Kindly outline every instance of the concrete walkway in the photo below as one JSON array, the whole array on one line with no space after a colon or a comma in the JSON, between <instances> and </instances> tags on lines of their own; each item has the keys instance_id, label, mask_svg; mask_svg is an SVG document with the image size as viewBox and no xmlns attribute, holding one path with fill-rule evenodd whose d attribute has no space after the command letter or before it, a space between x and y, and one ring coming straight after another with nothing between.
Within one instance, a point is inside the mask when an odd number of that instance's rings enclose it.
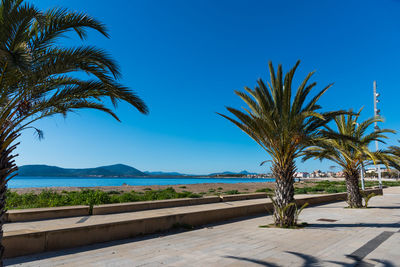
<instances>
[{"instance_id":1,"label":"concrete walkway","mask_svg":"<svg viewBox=\"0 0 400 267\"><path fill-rule=\"evenodd\" d=\"M307 228L294 230L286 229L262 228L257 227L273 222L271 216L254 217L220 224L216 224L192 231L170 232L166 234L149 236L121 241L83 247L22 257L6 260L6 265L25 266L209 266L400 266L400 187L384 189L384 195L373 198L370 202L371 209L344 209L346 203L342 202L314 207L306 209L300 217L304 221L311 223Z\"/></svg>"}]
</instances>

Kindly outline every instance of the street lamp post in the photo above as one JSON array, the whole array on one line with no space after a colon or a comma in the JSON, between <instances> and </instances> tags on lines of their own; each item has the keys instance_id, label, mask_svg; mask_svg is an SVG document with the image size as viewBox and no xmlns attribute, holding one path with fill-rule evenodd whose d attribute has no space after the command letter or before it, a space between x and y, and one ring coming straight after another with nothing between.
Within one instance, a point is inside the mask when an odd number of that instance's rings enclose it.
<instances>
[{"instance_id":1,"label":"street lamp post","mask_svg":"<svg viewBox=\"0 0 400 267\"><path fill-rule=\"evenodd\" d=\"M361 182L362 190L365 190L364 174L364 165L362 160L361 164L360 173L361 178ZM359 123L356 123L356 126L359 127Z\"/></svg>"},{"instance_id":2,"label":"street lamp post","mask_svg":"<svg viewBox=\"0 0 400 267\"><path fill-rule=\"evenodd\" d=\"M377 103L379 102L378 96L379 98L380 94L376 92L377 85L375 80L373 83L373 87L374 105L374 117L377 118L380 116L380 111L377 107ZM382 182L380 165L378 164L377 168L378 172L378 174L379 188L382 188ZM375 126L374 127L375 131L379 130L379 128L376 121L374 122ZM376 149L377 152L379 150L378 141L375 141Z\"/></svg>"},{"instance_id":3,"label":"street lamp post","mask_svg":"<svg viewBox=\"0 0 400 267\"><path fill-rule=\"evenodd\" d=\"M362 190L365 190L364 174L364 167L362 163L361 165L361 172L360 170L361 178L361 182Z\"/></svg>"}]
</instances>

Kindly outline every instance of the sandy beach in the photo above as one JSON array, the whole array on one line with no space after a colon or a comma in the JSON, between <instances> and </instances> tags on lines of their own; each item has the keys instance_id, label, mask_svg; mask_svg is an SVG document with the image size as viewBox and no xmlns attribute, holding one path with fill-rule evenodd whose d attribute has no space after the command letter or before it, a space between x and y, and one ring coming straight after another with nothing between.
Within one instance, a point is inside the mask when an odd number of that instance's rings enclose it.
<instances>
[{"instance_id":1,"label":"sandy beach","mask_svg":"<svg viewBox=\"0 0 400 267\"><path fill-rule=\"evenodd\" d=\"M39 193L44 190L50 190L58 192L67 191L78 191L86 189L100 190L105 191L110 191L129 192L133 191L140 192L151 189L154 190L165 189L169 187L173 188L178 192L187 191L195 193L200 193L202 192L209 193L210 191L221 192L221 193L232 190L237 190L244 193L247 192L252 193L259 189L268 188L274 189L276 183L270 182L255 182L253 183L236 183L232 184L226 183L212 183L192 184L170 185L135 186L124 185L122 186L109 186L87 187L51 187L29 188L14 188L9 190L22 194L23 193ZM314 185L315 179L307 179L307 186L311 186ZM306 183L303 181L294 183L296 187L303 187Z\"/></svg>"},{"instance_id":2,"label":"sandy beach","mask_svg":"<svg viewBox=\"0 0 400 267\"><path fill-rule=\"evenodd\" d=\"M170 187L174 188L178 192L187 191L195 193L206 193L207 195L211 194L222 193L233 190L237 190L242 193L253 193L257 190L266 188L275 189L275 182L249 182L247 183L212 183L190 184L168 185L158 185L136 186L125 185L119 186L106 186L84 187L39 187L17 188L11 188L10 191L20 193L18 194L31 193L39 193L45 190L49 190L57 192L68 191L79 191L87 189L95 190L99 190L107 192L109 191L130 192L132 191L141 192L148 190L158 190ZM311 187L317 184L318 182L326 180L331 181L344 181L344 178L330 178L325 177L323 178L304 178L299 182L295 182L295 187L300 188L306 186ZM397 179L382 178L383 181L397 181ZM377 178L367 178L366 181L377 181Z\"/></svg>"}]
</instances>

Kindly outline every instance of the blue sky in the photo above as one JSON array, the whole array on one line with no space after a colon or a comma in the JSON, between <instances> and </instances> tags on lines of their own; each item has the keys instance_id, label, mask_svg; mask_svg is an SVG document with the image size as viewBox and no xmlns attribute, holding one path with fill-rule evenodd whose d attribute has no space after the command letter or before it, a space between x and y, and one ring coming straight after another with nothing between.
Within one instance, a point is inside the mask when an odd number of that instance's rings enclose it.
<instances>
[{"instance_id":1,"label":"blue sky","mask_svg":"<svg viewBox=\"0 0 400 267\"><path fill-rule=\"evenodd\" d=\"M363 119L373 115L372 81L377 79L378 89L382 96L379 106L386 121L380 126L400 131L400 118L398 109L400 92L400 1L380 0L339 1L335 0L276 1L223 1L201 0L195 1L159 0L135 1L71 0L66 1L42 0L30 1L42 9L58 6L85 12L102 21L108 26L111 38L107 39L94 32L90 34L87 43L106 49L120 64L123 76L121 82L135 91L143 98L150 108L150 115L144 116L126 104L120 104L117 111L123 123L117 122L107 115L93 111L84 111L77 114L71 114L65 119L61 117L49 118L35 125L45 132L45 139L40 141L29 131L22 134L17 164L45 164L66 167L90 167L120 163L127 164L142 170L178 171L188 173L205 173L228 170L265 172L269 166L259 167L259 163L270 157L253 141L228 121L218 116L215 112L225 112L225 106L241 107L245 105L232 92L245 86L254 87L258 78L268 79L267 64L270 59L275 64L282 63L286 71L299 59L303 60L295 77L298 84L309 71L318 70L313 79L318 83L317 90L334 81L334 86L324 95L320 102L324 109L343 109L364 107ZM298 165L299 170L310 171L317 169L327 170L332 164L328 162L309 161ZM59 43L63 45L82 44L76 38ZM399 136L392 134L389 144L395 144Z\"/></svg>"}]
</instances>

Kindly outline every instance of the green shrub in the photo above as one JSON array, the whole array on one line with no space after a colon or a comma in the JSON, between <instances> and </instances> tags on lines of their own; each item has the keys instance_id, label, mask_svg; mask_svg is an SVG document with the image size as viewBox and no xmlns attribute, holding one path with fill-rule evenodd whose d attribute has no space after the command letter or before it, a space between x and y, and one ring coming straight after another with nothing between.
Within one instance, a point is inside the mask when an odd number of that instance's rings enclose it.
<instances>
[{"instance_id":1,"label":"green shrub","mask_svg":"<svg viewBox=\"0 0 400 267\"><path fill-rule=\"evenodd\" d=\"M295 194L307 194L307 187L300 188L296 188L295 186Z\"/></svg>"},{"instance_id":2,"label":"green shrub","mask_svg":"<svg viewBox=\"0 0 400 267\"><path fill-rule=\"evenodd\" d=\"M365 203L364 207L367 208L368 208L368 204L370 199L375 196L377 195L375 193L371 193L368 195L366 195L366 194L364 191L361 193L364 199L364 203Z\"/></svg>"},{"instance_id":3,"label":"green shrub","mask_svg":"<svg viewBox=\"0 0 400 267\"><path fill-rule=\"evenodd\" d=\"M241 193L237 190L228 190L230 191L226 191L223 193L230 195L236 194L240 194Z\"/></svg>"},{"instance_id":4,"label":"green shrub","mask_svg":"<svg viewBox=\"0 0 400 267\"><path fill-rule=\"evenodd\" d=\"M107 194L111 194L109 195L116 194L121 194L121 192L120 191L110 190L112 191L107 191Z\"/></svg>"},{"instance_id":5,"label":"green shrub","mask_svg":"<svg viewBox=\"0 0 400 267\"><path fill-rule=\"evenodd\" d=\"M254 192L264 192L268 193L273 192L273 189L269 188L261 188L263 189L258 189Z\"/></svg>"},{"instance_id":6,"label":"green shrub","mask_svg":"<svg viewBox=\"0 0 400 267\"><path fill-rule=\"evenodd\" d=\"M44 190L38 194L31 193L19 194L8 190L7 193L6 209L11 209L35 208L48 207L67 206L76 205L87 205L91 207L102 204L118 203L157 200L183 198L198 198L202 197L202 194L197 194L186 191L177 193L171 186L162 190L147 190L144 192L136 192L134 191L121 194L119 191L117 195L114 191L105 192L98 190L87 190L66 192L59 193L48 190Z\"/></svg>"}]
</instances>

